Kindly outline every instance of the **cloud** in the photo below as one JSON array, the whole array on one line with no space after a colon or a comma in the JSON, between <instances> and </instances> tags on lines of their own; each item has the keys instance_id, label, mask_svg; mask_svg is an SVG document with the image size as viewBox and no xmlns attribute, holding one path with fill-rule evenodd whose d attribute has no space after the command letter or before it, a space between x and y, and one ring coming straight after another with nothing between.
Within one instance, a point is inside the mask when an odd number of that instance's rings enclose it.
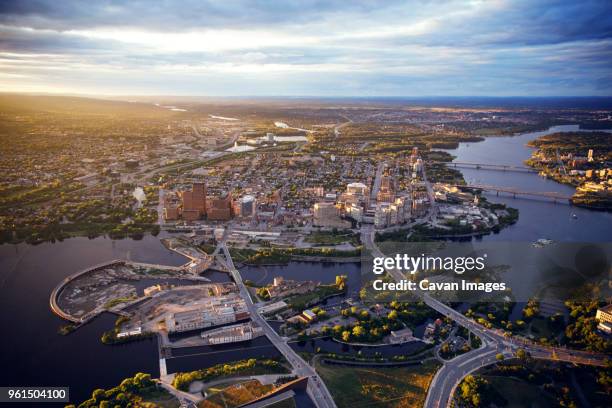
<instances>
[{"instance_id":1,"label":"cloud","mask_svg":"<svg viewBox=\"0 0 612 408\"><path fill-rule=\"evenodd\" d=\"M84 92L117 93L176 93L234 95L351 94L407 95L610 94L612 90L612 68L612 2L591 0L572 2L556 0L534 1L477 0L417 1L284 1L280 2L248 1L100 1L96 2L25 0L0 2L0 89L80 89Z\"/></svg>"}]
</instances>

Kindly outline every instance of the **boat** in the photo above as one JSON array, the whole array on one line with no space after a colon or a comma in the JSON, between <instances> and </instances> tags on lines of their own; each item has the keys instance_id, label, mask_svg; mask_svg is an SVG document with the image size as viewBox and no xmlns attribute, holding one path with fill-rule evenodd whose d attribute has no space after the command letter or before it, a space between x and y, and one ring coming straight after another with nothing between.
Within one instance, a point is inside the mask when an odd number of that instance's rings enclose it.
<instances>
[{"instance_id":1,"label":"boat","mask_svg":"<svg viewBox=\"0 0 612 408\"><path fill-rule=\"evenodd\" d=\"M552 240L544 238L541 238L537 240L531 245L537 248L541 248L548 245L552 244L553 242Z\"/></svg>"},{"instance_id":2,"label":"boat","mask_svg":"<svg viewBox=\"0 0 612 408\"><path fill-rule=\"evenodd\" d=\"M574 213L573 212L571 216L573 219L577 219L578 218L576 214Z\"/></svg>"}]
</instances>

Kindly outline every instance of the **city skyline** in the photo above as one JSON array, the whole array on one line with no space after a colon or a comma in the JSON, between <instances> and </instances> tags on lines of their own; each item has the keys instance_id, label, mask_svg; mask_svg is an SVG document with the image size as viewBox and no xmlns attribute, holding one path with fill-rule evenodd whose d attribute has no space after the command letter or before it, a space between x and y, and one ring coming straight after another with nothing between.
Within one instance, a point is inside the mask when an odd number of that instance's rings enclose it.
<instances>
[{"instance_id":1,"label":"city skyline","mask_svg":"<svg viewBox=\"0 0 612 408\"><path fill-rule=\"evenodd\" d=\"M563 1L526 2L522 1L372 2L285 2L273 5L248 2L167 2L153 6L142 2L101 2L94 4L75 2L4 2L0 7L0 91L100 95L278 96L609 96L612 92L612 72L608 62L612 54L612 5L604 1L571 2Z\"/></svg>"}]
</instances>

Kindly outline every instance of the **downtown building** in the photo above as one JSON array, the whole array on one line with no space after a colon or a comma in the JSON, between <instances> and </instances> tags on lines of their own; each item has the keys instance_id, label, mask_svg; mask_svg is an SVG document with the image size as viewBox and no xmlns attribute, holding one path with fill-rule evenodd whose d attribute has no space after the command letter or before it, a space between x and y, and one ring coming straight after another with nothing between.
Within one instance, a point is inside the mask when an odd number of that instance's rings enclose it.
<instances>
[{"instance_id":1,"label":"downtown building","mask_svg":"<svg viewBox=\"0 0 612 408\"><path fill-rule=\"evenodd\" d=\"M181 192L182 208L182 219L188 221L193 221L201 219L207 214L206 184L202 182L200 183L194 183L191 190Z\"/></svg>"}]
</instances>

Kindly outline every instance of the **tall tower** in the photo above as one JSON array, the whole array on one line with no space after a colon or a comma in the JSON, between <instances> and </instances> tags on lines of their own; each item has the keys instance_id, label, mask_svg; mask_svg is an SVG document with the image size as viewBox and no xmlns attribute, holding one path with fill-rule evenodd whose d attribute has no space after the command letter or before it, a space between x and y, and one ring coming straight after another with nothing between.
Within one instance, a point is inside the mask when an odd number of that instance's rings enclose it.
<instances>
[{"instance_id":1,"label":"tall tower","mask_svg":"<svg viewBox=\"0 0 612 408\"><path fill-rule=\"evenodd\" d=\"M195 208L201 212L202 216L206 215L207 210L206 205L206 184L203 182L193 183L192 189L193 195L193 203Z\"/></svg>"}]
</instances>

